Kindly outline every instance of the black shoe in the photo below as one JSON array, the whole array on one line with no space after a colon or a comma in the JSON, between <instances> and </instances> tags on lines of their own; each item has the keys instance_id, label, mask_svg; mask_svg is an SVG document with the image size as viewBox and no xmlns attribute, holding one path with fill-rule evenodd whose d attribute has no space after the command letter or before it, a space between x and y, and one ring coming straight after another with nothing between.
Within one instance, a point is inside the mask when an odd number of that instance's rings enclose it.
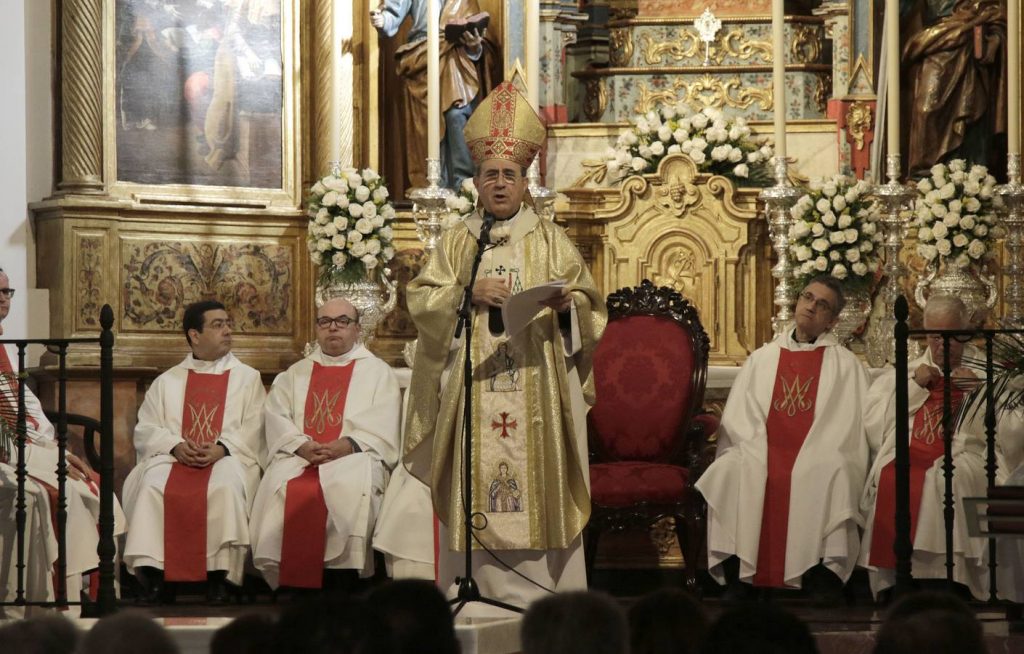
<instances>
[{"instance_id":1,"label":"black shoe","mask_svg":"<svg viewBox=\"0 0 1024 654\"><path fill-rule=\"evenodd\" d=\"M136 597L136 604L143 606L157 606L163 603L165 598L165 588L163 575L163 571L152 567L144 566L137 569L136 574L141 586L140 594Z\"/></svg>"},{"instance_id":2,"label":"black shoe","mask_svg":"<svg viewBox=\"0 0 1024 654\"><path fill-rule=\"evenodd\" d=\"M230 599L230 595L226 583L226 572L222 571L213 571L208 573L206 603L209 606L222 606L228 603Z\"/></svg>"},{"instance_id":3,"label":"black shoe","mask_svg":"<svg viewBox=\"0 0 1024 654\"><path fill-rule=\"evenodd\" d=\"M843 590L843 582L838 576L822 564L818 564L810 569L804 574L803 583L813 606L820 608L834 608L842 605L846 602Z\"/></svg>"},{"instance_id":4,"label":"black shoe","mask_svg":"<svg viewBox=\"0 0 1024 654\"><path fill-rule=\"evenodd\" d=\"M732 604L749 601L753 599L755 593L753 585L740 581L739 577L740 561L737 556L731 556L722 563L723 572L726 580L727 589L722 596L723 603Z\"/></svg>"}]
</instances>

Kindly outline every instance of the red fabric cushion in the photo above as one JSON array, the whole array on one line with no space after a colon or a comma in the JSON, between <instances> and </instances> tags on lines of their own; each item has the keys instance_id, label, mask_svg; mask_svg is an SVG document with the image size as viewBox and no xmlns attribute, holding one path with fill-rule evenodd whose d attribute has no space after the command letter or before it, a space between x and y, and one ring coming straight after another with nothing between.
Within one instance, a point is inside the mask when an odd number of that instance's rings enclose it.
<instances>
[{"instance_id":1,"label":"red fabric cushion","mask_svg":"<svg viewBox=\"0 0 1024 654\"><path fill-rule=\"evenodd\" d=\"M622 507L644 502L655 504L664 504L682 501L686 494L687 469L672 465L625 462L595 464L590 466L592 503L607 507Z\"/></svg>"},{"instance_id":2,"label":"red fabric cushion","mask_svg":"<svg viewBox=\"0 0 1024 654\"><path fill-rule=\"evenodd\" d=\"M681 434L682 422L692 391L690 383L694 360L691 335L684 327L670 319L650 316L630 316L610 322L594 353L596 403L590 414L594 435L608 456L615 459L656 460L668 456Z\"/></svg>"}]
</instances>

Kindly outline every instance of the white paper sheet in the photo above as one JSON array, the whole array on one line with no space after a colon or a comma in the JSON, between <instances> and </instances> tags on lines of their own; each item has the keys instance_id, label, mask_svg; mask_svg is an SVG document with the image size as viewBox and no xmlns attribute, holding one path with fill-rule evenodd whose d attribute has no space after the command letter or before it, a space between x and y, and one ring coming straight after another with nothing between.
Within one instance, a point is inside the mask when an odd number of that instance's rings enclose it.
<instances>
[{"instance_id":1,"label":"white paper sheet","mask_svg":"<svg viewBox=\"0 0 1024 654\"><path fill-rule=\"evenodd\" d=\"M514 336L522 330L544 306L541 302L560 296L566 286L566 280L555 280L523 291L509 298L502 306L502 317L506 332L510 337Z\"/></svg>"}]
</instances>

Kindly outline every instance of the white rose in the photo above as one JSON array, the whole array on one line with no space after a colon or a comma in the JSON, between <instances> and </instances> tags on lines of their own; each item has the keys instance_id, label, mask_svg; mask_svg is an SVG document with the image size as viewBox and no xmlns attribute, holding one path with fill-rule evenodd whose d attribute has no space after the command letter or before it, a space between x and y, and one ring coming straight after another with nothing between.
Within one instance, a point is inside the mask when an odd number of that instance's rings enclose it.
<instances>
[{"instance_id":1,"label":"white rose","mask_svg":"<svg viewBox=\"0 0 1024 654\"><path fill-rule=\"evenodd\" d=\"M943 178L946 172L946 168L942 163L936 164L931 167L930 171L933 177Z\"/></svg>"},{"instance_id":2,"label":"white rose","mask_svg":"<svg viewBox=\"0 0 1024 654\"><path fill-rule=\"evenodd\" d=\"M818 211L823 214L831 210L831 204L829 200L825 198L819 198L816 203L815 206Z\"/></svg>"},{"instance_id":3,"label":"white rose","mask_svg":"<svg viewBox=\"0 0 1024 654\"><path fill-rule=\"evenodd\" d=\"M829 254L830 260L834 262L838 262L842 260L843 256L838 250L832 250Z\"/></svg>"},{"instance_id":4,"label":"white rose","mask_svg":"<svg viewBox=\"0 0 1024 654\"><path fill-rule=\"evenodd\" d=\"M681 148L679 144L673 144L667 148L667 154L672 154L681 153Z\"/></svg>"},{"instance_id":5,"label":"white rose","mask_svg":"<svg viewBox=\"0 0 1024 654\"><path fill-rule=\"evenodd\" d=\"M672 134L674 140L678 143L682 143L689 138L689 132L681 128L677 128Z\"/></svg>"},{"instance_id":6,"label":"white rose","mask_svg":"<svg viewBox=\"0 0 1024 654\"><path fill-rule=\"evenodd\" d=\"M691 124L694 128L698 129L704 129L708 125L709 121L708 117L702 113L698 113L690 119Z\"/></svg>"},{"instance_id":7,"label":"white rose","mask_svg":"<svg viewBox=\"0 0 1024 654\"><path fill-rule=\"evenodd\" d=\"M388 242L393 239L393 229L389 226L380 228L379 233L378 231L379 236L383 241Z\"/></svg>"},{"instance_id":8,"label":"white rose","mask_svg":"<svg viewBox=\"0 0 1024 654\"><path fill-rule=\"evenodd\" d=\"M379 239L370 239L366 241L367 253L375 256L380 253L381 249L381 245Z\"/></svg>"},{"instance_id":9,"label":"white rose","mask_svg":"<svg viewBox=\"0 0 1024 654\"><path fill-rule=\"evenodd\" d=\"M966 168L966 161L963 159L954 159L948 163L949 171L964 171ZM979 167L980 166L976 166L972 168L972 172Z\"/></svg>"},{"instance_id":10,"label":"white rose","mask_svg":"<svg viewBox=\"0 0 1024 654\"><path fill-rule=\"evenodd\" d=\"M931 245L922 245L924 244L918 246L918 251L919 255L930 261L934 260L938 254L936 247Z\"/></svg>"},{"instance_id":11,"label":"white rose","mask_svg":"<svg viewBox=\"0 0 1024 654\"><path fill-rule=\"evenodd\" d=\"M369 234L373 229L373 225L371 220L364 217L356 221L355 228L358 231L363 234Z\"/></svg>"},{"instance_id":12,"label":"white rose","mask_svg":"<svg viewBox=\"0 0 1024 654\"><path fill-rule=\"evenodd\" d=\"M325 194L327 190L325 186L322 182L318 181L311 188L311 193L321 196Z\"/></svg>"},{"instance_id":13,"label":"white rose","mask_svg":"<svg viewBox=\"0 0 1024 654\"><path fill-rule=\"evenodd\" d=\"M383 186L380 186L374 190L371 195L372 198L375 203L381 204L386 201L389 195L387 188Z\"/></svg>"},{"instance_id":14,"label":"white rose","mask_svg":"<svg viewBox=\"0 0 1024 654\"><path fill-rule=\"evenodd\" d=\"M840 230L830 232L829 239L830 242L837 245L845 243L846 240L844 231Z\"/></svg>"},{"instance_id":15,"label":"white rose","mask_svg":"<svg viewBox=\"0 0 1024 654\"><path fill-rule=\"evenodd\" d=\"M644 118L642 118L637 121L636 126L636 130L638 134L643 135L647 135L650 131L650 127L649 122Z\"/></svg>"},{"instance_id":16,"label":"white rose","mask_svg":"<svg viewBox=\"0 0 1024 654\"><path fill-rule=\"evenodd\" d=\"M850 188L845 194L844 199L848 205L853 203L858 199L859 193L856 188Z\"/></svg>"},{"instance_id":17,"label":"white rose","mask_svg":"<svg viewBox=\"0 0 1024 654\"><path fill-rule=\"evenodd\" d=\"M731 163L738 163L743 160L743 155L742 151L738 148L734 146L730 146L731 148L728 158Z\"/></svg>"},{"instance_id":18,"label":"white rose","mask_svg":"<svg viewBox=\"0 0 1024 654\"><path fill-rule=\"evenodd\" d=\"M703 151L708 147L708 143L705 139L700 137L696 137L691 140L691 148L695 151Z\"/></svg>"},{"instance_id":19,"label":"white rose","mask_svg":"<svg viewBox=\"0 0 1024 654\"><path fill-rule=\"evenodd\" d=\"M837 224L840 229L844 229L849 228L853 221L853 217L848 214L849 213L845 213L839 216Z\"/></svg>"},{"instance_id":20,"label":"white rose","mask_svg":"<svg viewBox=\"0 0 1024 654\"><path fill-rule=\"evenodd\" d=\"M973 213L977 213L981 208L981 202L976 198L968 198L964 203L964 207L968 212Z\"/></svg>"},{"instance_id":21,"label":"white rose","mask_svg":"<svg viewBox=\"0 0 1024 654\"><path fill-rule=\"evenodd\" d=\"M811 230L808 224L804 220L799 220L793 224L790 233L791 238L801 239L809 235Z\"/></svg>"},{"instance_id":22,"label":"white rose","mask_svg":"<svg viewBox=\"0 0 1024 654\"><path fill-rule=\"evenodd\" d=\"M824 232L824 226L819 223L814 223L811 227L811 231L812 235L817 236L821 236Z\"/></svg>"},{"instance_id":23,"label":"white rose","mask_svg":"<svg viewBox=\"0 0 1024 654\"><path fill-rule=\"evenodd\" d=\"M975 196L979 194L981 190L981 186L979 182L975 181L969 181L964 184L964 191L967 195L971 196Z\"/></svg>"},{"instance_id":24,"label":"white rose","mask_svg":"<svg viewBox=\"0 0 1024 654\"><path fill-rule=\"evenodd\" d=\"M662 107L661 112L663 120L671 120L675 118L677 114L677 111L675 107L670 105Z\"/></svg>"},{"instance_id":25,"label":"white rose","mask_svg":"<svg viewBox=\"0 0 1024 654\"><path fill-rule=\"evenodd\" d=\"M817 271L824 272L828 267L828 261L824 256L819 256L815 261L815 267Z\"/></svg>"},{"instance_id":26,"label":"white rose","mask_svg":"<svg viewBox=\"0 0 1024 654\"><path fill-rule=\"evenodd\" d=\"M936 204L931 207L931 212L934 217L942 219L948 212L947 208L942 204Z\"/></svg>"},{"instance_id":27,"label":"white rose","mask_svg":"<svg viewBox=\"0 0 1024 654\"><path fill-rule=\"evenodd\" d=\"M375 171L371 169L367 168L362 171L361 175L364 182L368 184L379 179L380 179L380 175Z\"/></svg>"},{"instance_id":28,"label":"white rose","mask_svg":"<svg viewBox=\"0 0 1024 654\"><path fill-rule=\"evenodd\" d=\"M840 264L836 264L833 268L831 274L835 277L840 280L845 279L848 275L848 270L844 265Z\"/></svg>"},{"instance_id":29,"label":"white rose","mask_svg":"<svg viewBox=\"0 0 1024 654\"><path fill-rule=\"evenodd\" d=\"M829 249L829 241L823 238L818 238L813 240L811 244L812 249L818 252L823 252Z\"/></svg>"},{"instance_id":30,"label":"white rose","mask_svg":"<svg viewBox=\"0 0 1024 654\"><path fill-rule=\"evenodd\" d=\"M622 135L623 142L627 146L632 146L638 144L638 138L637 134L633 131L628 131Z\"/></svg>"},{"instance_id":31,"label":"white rose","mask_svg":"<svg viewBox=\"0 0 1024 654\"><path fill-rule=\"evenodd\" d=\"M983 237L987 235L990 229L984 224L979 224L973 230L975 235L979 237Z\"/></svg>"},{"instance_id":32,"label":"white rose","mask_svg":"<svg viewBox=\"0 0 1024 654\"><path fill-rule=\"evenodd\" d=\"M823 185L822 190L823 194L827 197L832 197L836 195L838 191L836 184L830 181Z\"/></svg>"},{"instance_id":33,"label":"white rose","mask_svg":"<svg viewBox=\"0 0 1024 654\"><path fill-rule=\"evenodd\" d=\"M347 237L349 243L355 243L359 242L363 240L363 234L357 230L353 229L348 232Z\"/></svg>"},{"instance_id":34,"label":"white rose","mask_svg":"<svg viewBox=\"0 0 1024 654\"><path fill-rule=\"evenodd\" d=\"M961 219L961 217L959 214L951 213L947 213L941 222L948 228L952 228L958 226Z\"/></svg>"},{"instance_id":35,"label":"white rose","mask_svg":"<svg viewBox=\"0 0 1024 654\"><path fill-rule=\"evenodd\" d=\"M395 249L391 246L383 247L382 254L385 261L389 261L393 258L395 253Z\"/></svg>"},{"instance_id":36,"label":"white rose","mask_svg":"<svg viewBox=\"0 0 1024 654\"><path fill-rule=\"evenodd\" d=\"M373 255L367 254L363 256L362 255L361 260L367 270L373 270L378 264L377 258Z\"/></svg>"},{"instance_id":37,"label":"white rose","mask_svg":"<svg viewBox=\"0 0 1024 654\"><path fill-rule=\"evenodd\" d=\"M631 168L636 172L640 172L645 168L647 164L646 160L640 157L634 157L631 162Z\"/></svg>"},{"instance_id":38,"label":"white rose","mask_svg":"<svg viewBox=\"0 0 1024 654\"><path fill-rule=\"evenodd\" d=\"M743 130L739 125L734 125L729 131L729 139L733 141L737 141L744 137Z\"/></svg>"},{"instance_id":39,"label":"white rose","mask_svg":"<svg viewBox=\"0 0 1024 654\"><path fill-rule=\"evenodd\" d=\"M350 169L344 173L344 178L350 188L356 188L362 184L362 178L354 169Z\"/></svg>"},{"instance_id":40,"label":"white rose","mask_svg":"<svg viewBox=\"0 0 1024 654\"><path fill-rule=\"evenodd\" d=\"M931 229L934 238L939 239L945 238L948 234L948 229L944 223L938 222L933 225Z\"/></svg>"},{"instance_id":41,"label":"white rose","mask_svg":"<svg viewBox=\"0 0 1024 654\"><path fill-rule=\"evenodd\" d=\"M730 146L726 145L716 146L716 147L712 149L711 156L713 161L725 161L728 157L731 150Z\"/></svg>"},{"instance_id":42,"label":"white rose","mask_svg":"<svg viewBox=\"0 0 1024 654\"><path fill-rule=\"evenodd\" d=\"M352 217L357 219L361 217L363 213L363 206L360 204L352 203L348 208L348 212Z\"/></svg>"},{"instance_id":43,"label":"white rose","mask_svg":"<svg viewBox=\"0 0 1024 654\"><path fill-rule=\"evenodd\" d=\"M967 236L962 233L958 233L953 237L952 242L955 247L962 248L968 245L969 240Z\"/></svg>"},{"instance_id":44,"label":"white rose","mask_svg":"<svg viewBox=\"0 0 1024 654\"><path fill-rule=\"evenodd\" d=\"M965 216L959 221L959 225L961 229L967 230L971 230L976 226L976 222L972 216Z\"/></svg>"},{"instance_id":45,"label":"white rose","mask_svg":"<svg viewBox=\"0 0 1024 654\"><path fill-rule=\"evenodd\" d=\"M370 196L370 192L369 188L363 185L361 185L356 188L354 192L355 198L358 202L362 203L367 201Z\"/></svg>"},{"instance_id":46,"label":"white rose","mask_svg":"<svg viewBox=\"0 0 1024 654\"><path fill-rule=\"evenodd\" d=\"M921 227L918 231L917 238L919 241L924 242L930 241L934 238L932 229L928 227Z\"/></svg>"},{"instance_id":47,"label":"white rose","mask_svg":"<svg viewBox=\"0 0 1024 654\"><path fill-rule=\"evenodd\" d=\"M955 171L951 173L950 178L953 183L960 184L964 183L966 178L966 174L962 171Z\"/></svg>"},{"instance_id":48,"label":"white rose","mask_svg":"<svg viewBox=\"0 0 1024 654\"><path fill-rule=\"evenodd\" d=\"M984 200L988 200L992 199L994 191L994 186L984 185L981 190L978 197Z\"/></svg>"},{"instance_id":49,"label":"white rose","mask_svg":"<svg viewBox=\"0 0 1024 654\"><path fill-rule=\"evenodd\" d=\"M968 246L967 253L972 259L979 259L985 254L987 247L986 249L985 243L977 239L973 239Z\"/></svg>"},{"instance_id":50,"label":"white rose","mask_svg":"<svg viewBox=\"0 0 1024 654\"><path fill-rule=\"evenodd\" d=\"M813 252L809 247L805 246L798 246L795 251L797 260L802 262L809 260L813 256Z\"/></svg>"},{"instance_id":51,"label":"white rose","mask_svg":"<svg viewBox=\"0 0 1024 654\"><path fill-rule=\"evenodd\" d=\"M342 215L334 217L333 223L336 228L340 231L345 231L348 227L348 218Z\"/></svg>"},{"instance_id":52,"label":"white rose","mask_svg":"<svg viewBox=\"0 0 1024 654\"><path fill-rule=\"evenodd\" d=\"M320 252L324 252L332 249L331 240L324 238L320 238L317 242L317 248Z\"/></svg>"},{"instance_id":53,"label":"white rose","mask_svg":"<svg viewBox=\"0 0 1024 654\"><path fill-rule=\"evenodd\" d=\"M917 188L921 193L926 193L934 189L931 183L928 179L921 179L917 184Z\"/></svg>"},{"instance_id":54,"label":"white rose","mask_svg":"<svg viewBox=\"0 0 1024 654\"><path fill-rule=\"evenodd\" d=\"M846 242L851 244L856 242L859 238L858 230L852 228L848 228L844 230L845 238Z\"/></svg>"},{"instance_id":55,"label":"white rose","mask_svg":"<svg viewBox=\"0 0 1024 654\"><path fill-rule=\"evenodd\" d=\"M867 265L862 262L857 262L852 265L852 271L855 275L860 276L864 276L868 271Z\"/></svg>"},{"instance_id":56,"label":"white rose","mask_svg":"<svg viewBox=\"0 0 1024 654\"><path fill-rule=\"evenodd\" d=\"M348 208L350 204L350 201L347 195L338 195L337 206L343 210Z\"/></svg>"},{"instance_id":57,"label":"white rose","mask_svg":"<svg viewBox=\"0 0 1024 654\"><path fill-rule=\"evenodd\" d=\"M861 253L859 249L855 248L850 248L846 251L845 256L846 260L852 263L855 263L859 261L861 257Z\"/></svg>"},{"instance_id":58,"label":"white rose","mask_svg":"<svg viewBox=\"0 0 1024 654\"><path fill-rule=\"evenodd\" d=\"M695 150L690 153L691 159L698 165L706 161L706 157L705 153L701 150Z\"/></svg>"},{"instance_id":59,"label":"white rose","mask_svg":"<svg viewBox=\"0 0 1024 654\"><path fill-rule=\"evenodd\" d=\"M327 191L324 195L321 201L321 204L326 207L335 206L337 203L339 195L336 191Z\"/></svg>"},{"instance_id":60,"label":"white rose","mask_svg":"<svg viewBox=\"0 0 1024 654\"><path fill-rule=\"evenodd\" d=\"M315 219L318 224L323 225L327 224L330 220L330 215L329 211L325 208L321 208L317 211Z\"/></svg>"},{"instance_id":61,"label":"white rose","mask_svg":"<svg viewBox=\"0 0 1024 654\"><path fill-rule=\"evenodd\" d=\"M688 134L692 127L692 122L690 118L683 118L677 121L678 129L682 130Z\"/></svg>"},{"instance_id":62,"label":"white rose","mask_svg":"<svg viewBox=\"0 0 1024 654\"><path fill-rule=\"evenodd\" d=\"M874 246L871 241L863 241L859 247L860 251L865 253L872 251Z\"/></svg>"},{"instance_id":63,"label":"white rose","mask_svg":"<svg viewBox=\"0 0 1024 654\"><path fill-rule=\"evenodd\" d=\"M955 186L951 183L946 183L939 191L939 197L944 200L949 200L955 195L956 191Z\"/></svg>"},{"instance_id":64,"label":"white rose","mask_svg":"<svg viewBox=\"0 0 1024 654\"><path fill-rule=\"evenodd\" d=\"M650 145L643 145L639 147L638 152L639 156L645 159L651 159L652 153Z\"/></svg>"},{"instance_id":65,"label":"white rose","mask_svg":"<svg viewBox=\"0 0 1024 654\"><path fill-rule=\"evenodd\" d=\"M340 250L345 248L346 244L346 237L342 234L335 234L331 240L331 245L336 249Z\"/></svg>"},{"instance_id":66,"label":"white rose","mask_svg":"<svg viewBox=\"0 0 1024 654\"><path fill-rule=\"evenodd\" d=\"M649 149L652 155L656 157L661 156L665 153L665 147L663 143L659 141L656 141L651 144Z\"/></svg>"},{"instance_id":67,"label":"white rose","mask_svg":"<svg viewBox=\"0 0 1024 654\"><path fill-rule=\"evenodd\" d=\"M308 233L314 237L319 238L324 236L324 230L323 226L318 225L314 223L309 226Z\"/></svg>"},{"instance_id":68,"label":"white rose","mask_svg":"<svg viewBox=\"0 0 1024 654\"><path fill-rule=\"evenodd\" d=\"M321 232L322 235L328 238L331 238L337 234L339 230L337 228L332 222L328 224L323 226Z\"/></svg>"},{"instance_id":69,"label":"white rose","mask_svg":"<svg viewBox=\"0 0 1024 654\"><path fill-rule=\"evenodd\" d=\"M749 169L747 164L741 163L734 167L733 173L736 177L745 178L749 177Z\"/></svg>"},{"instance_id":70,"label":"white rose","mask_svg":"<svg viewBox=\"0 0 1024 654\"><path fill-rule=\"evenodd\" d=\"M349 247L352 256L357 257L362 257L366 252L367 245L365 241L359 241L354 243L350 242Z\"/></svg>"},{"instance_id":71,"label":"white rose","mask_svg":"<svg viewBox=\"0 0 1024 654\"><path fill-rule=\"evenodd\" d=\"M378 210L376 205L371 201L367 201L362 204L363 210L363 217L371 219L377 216Z\"/></svg>"},{"instance_id":72,"label":"white rose","mask_svg":"<svg viewBox=\"0 0 1024 654\"><path fill-rule=\"evenodd\" d=\"M666 142L672 140L673 133L671 127L667 125L662 125L658 131L658 137L661 141Z\"/></svg>"},{"instance_id":73,"label":"white rose","mask_svg":"<svg viewBox=\"0 0 1024 654\"><path fill-rule=\"evenodd\" d=\"M337 252L332 255L332 261L333 265L340 268L345 266L349 257L343 252Z\"/></svg>"},{"instance_id":74,"label":"white rose","mask_svg":"<svg viewBox=\"0 0 1024 654\"><path fill-rule=\"evenodd\" d=\"M873 222L867 222L862 225L861 230L864 234L869 236L874 235L877 231L877 225Z\"/></svg>"},{"instance_id":75,"label":"white rose","mask_svg":"<svg viewBox=\"0 0 1024 654\"><path fill-rule=\"evenodd\" d=\"M830 211L827 211L821 215L821 221L824 225L828 227L832 227L836 225L836 217L834 213Z\"/></svg>"},{"instance_id":76,"label":"white rose","mask_svg":"<svg viewBox=\"0 0 1024 654\"><path fill-rule=\"evenodd\" d=\"M839 194L834 197L832 201L832 205L834 209L838 212L842 212L847 206L847 201L843 195Z\"/></svg>"},{"instance_id":77,"label":"white rose","mask_svg":"<svg viewBox=\"0 0 1024 654\"><path fill-rule=\"evenodd\" d=\"M816 270L814 261L805 261L800 267L800 275L810 275Z\"/></svg>"},{"instance_id":78,"label":"white rose","mask_svg":"<svg viewBox=\"0 0 1024 654\"><path fill-rule=\"evenodd\" d=\"M939 255L946 256L950 254L952 246L949 240L943 238L939 238L936 242L935 246L937 250Z\"/></svg>"}]
</instances>

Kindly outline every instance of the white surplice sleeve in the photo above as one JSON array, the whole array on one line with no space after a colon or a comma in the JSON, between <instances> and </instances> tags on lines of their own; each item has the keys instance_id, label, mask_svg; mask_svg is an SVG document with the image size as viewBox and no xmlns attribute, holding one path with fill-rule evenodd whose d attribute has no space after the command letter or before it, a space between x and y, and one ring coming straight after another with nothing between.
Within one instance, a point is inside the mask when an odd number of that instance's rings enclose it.
<instances>
[{"instance_id":1,"label":"white surplice sleeve","mask_svg":"<svg viewBox=\"0 0 1024 654\"><path fill-rule=\"evenodd\" d=\"M230 451L230 456L237 456L245 466L259 466L265 458L264 423L264 414L263 409L266 395L259 372L247 366L237 366L231 369L231 374L243 377L234 391L226 400L228 406L236 402L241 402L241 412L237 427L233 424L222 432L217 442L223 442Z\"/></svg>"},{"instance_id":2,"label":"white surplice sleeve","mask_svg":"<svg viewBox=\"0 0 1024 654\"><path fill-rule=\"evenodd\" d=\"M294 366L276 376L266 400L264 412L266 431L266 467L278 454L293 455L298 448L310 439L297 424L294 413L295 395L298 366ZM304 386L308 388L308 379Z\"/></svg>"},{"instance_id":3,"label":"white surplice sleeve","mask_svg":"<svg viewBox=\"0 0 1024 654\"><path fill-rule=\"evenodd\" d=\"M342 429L342 435L352 439L363 452L373 453L390 469L396 465L400 450L400 432L401 398L399 383L390 366L376 358L358 359L354 383L373 385L372 395L369 402L353 411L346 408Z\"/></svg>"},{"instance_id":4,"label":"white surplice sleeve","mask_svg":"<svg viewBox=\"0 0 1024 654\"><path fill-rule=\"evenodd\" d=\"M173 377L175 368L156 378L150 387L138 412L138 420L134 433L134 441L138 463L155 456L169 454L176 445L184 441L179 430L175 431L166 427L169 423L181 425L179 420L169 421L165 413L165 394L173 391L169 388L177 381ZM179 382L182 388L178 393L183 394L184 384Z\"/></svg>"}]
</instances>

